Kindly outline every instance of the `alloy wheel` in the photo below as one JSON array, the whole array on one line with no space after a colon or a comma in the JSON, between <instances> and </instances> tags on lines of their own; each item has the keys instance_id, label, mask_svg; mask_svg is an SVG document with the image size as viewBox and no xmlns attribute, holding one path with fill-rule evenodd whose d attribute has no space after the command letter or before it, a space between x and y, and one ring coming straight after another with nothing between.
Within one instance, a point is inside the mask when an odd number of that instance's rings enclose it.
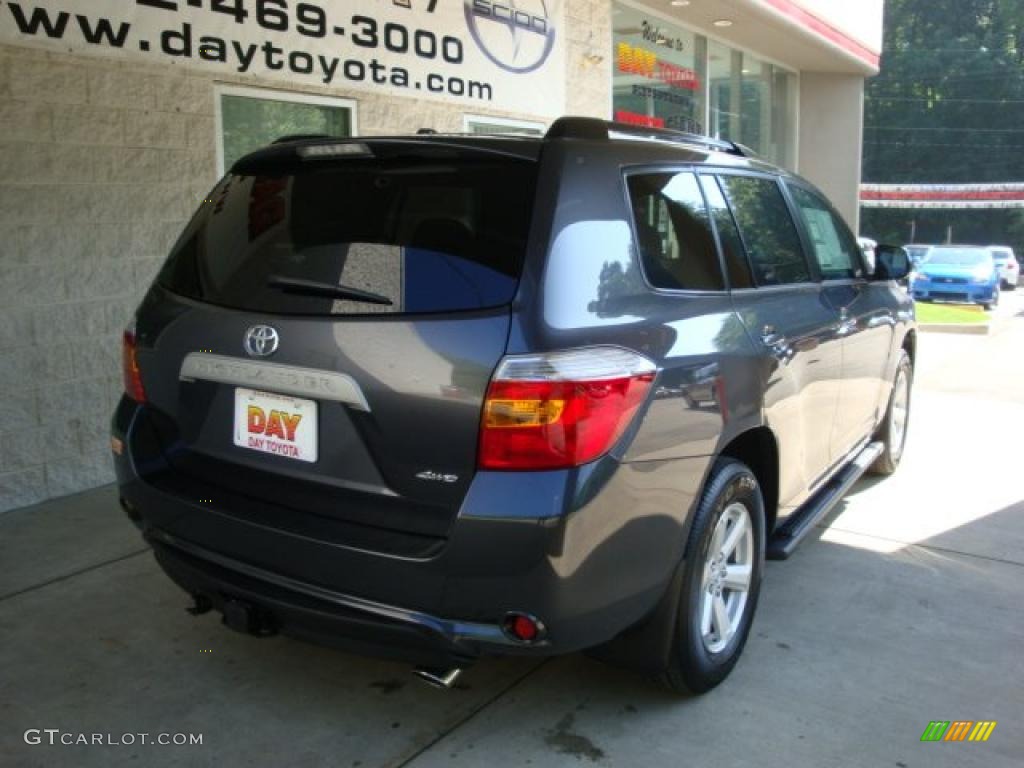
<instances>
[{"instance_id":1,"label":"alloy wheel","mask_svg":"<svg viewBox=\"0 0 1024 768\"><path fill-rule=\"evenodd\" d=\"M701 597L700 631L704 646L709 653L719 653L725 649L736 634L744 617L752 577L754 553L754 536L749 510L743 503L733 502L723 512L713 531L704 566Z\"/></svg>"},{"instance_id":2,"label":"alloy wheel","mask_svg":"<svg viewBox=\"0 0 1024 768\"><path fill-rule=\"evenodd\" d=\"M898 372L894 387L891 411L891 423L889 434L891 445L891 451L895 459L899 459L903 451L907 425L909 417L909 381L905 371L902 366Z\"/></svg>"}]
</instances>

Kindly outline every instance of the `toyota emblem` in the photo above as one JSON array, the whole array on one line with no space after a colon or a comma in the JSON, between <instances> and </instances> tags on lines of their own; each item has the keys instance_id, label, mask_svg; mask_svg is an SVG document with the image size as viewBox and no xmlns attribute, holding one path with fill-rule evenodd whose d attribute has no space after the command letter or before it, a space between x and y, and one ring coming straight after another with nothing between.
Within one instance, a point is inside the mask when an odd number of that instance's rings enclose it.
<instances>
[{"instance_id":1,"label":"toyota emblem","mask_svg":"<svg viewBox=\"0 0 1024 768\"><path fill-rule=\"evenodd\" d=\"M244 338L244 348L249 355L255 357L266 357L272 355L278 348L280 339L276 329L268 325L255 325L248 329Z\"/></svg>"}]
</instances>

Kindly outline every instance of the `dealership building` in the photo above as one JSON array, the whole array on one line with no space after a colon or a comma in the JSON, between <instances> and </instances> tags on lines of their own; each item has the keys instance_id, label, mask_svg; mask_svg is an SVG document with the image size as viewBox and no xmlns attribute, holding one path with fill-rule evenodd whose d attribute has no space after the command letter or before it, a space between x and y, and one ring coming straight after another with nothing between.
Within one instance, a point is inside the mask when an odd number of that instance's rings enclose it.
<instances>
[{"instance_id":1,"label":"dealership building","mask_svg":"<svg viewBox=\"0 0 1024 768\"><path fill-rule=\"evenodd\" d=\"M525 132L539 135L560 114L587 115L732 139L818 183L855 227L857 221L865 79L878 72L884 0L486 0L61 0L2 1L0 7L0 386L7 407L0 429L0 512L113 481L107 424L121 392L120 334L166 253L218 177L241 155L280 136L296 134L387 135L427 128L443 132Z\"/></svg>"}]
</instances>

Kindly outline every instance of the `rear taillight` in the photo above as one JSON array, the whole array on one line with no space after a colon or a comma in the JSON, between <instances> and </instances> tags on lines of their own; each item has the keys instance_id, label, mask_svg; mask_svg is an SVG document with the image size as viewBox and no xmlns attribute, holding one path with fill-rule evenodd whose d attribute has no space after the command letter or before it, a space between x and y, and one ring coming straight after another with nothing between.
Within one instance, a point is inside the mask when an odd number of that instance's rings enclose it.
<instances>
[{"instance_id":1,"label":"rear taillight","mask_svg":"<svg viewBox=\"0 0 1024 768\"><path fill-rule=\"evenodd\" d=\"M146 399L137 358L137 344L134 322L125 329L123 336L122 355L124 388L127 395L137 402L144 403Z\"/></svg>"},{"instance_id":2,"label":"rear taillight","mask_svg":"<svg viewBox=\"0 0 1024 768\"><path fill-rule=\"evenodd\" d=\"M500 363L489 386L483 410L478 463L481 469L504 470L552 469L578 466L604 455L623 434L646 397L656 373L656 366L647 357L616 347L595 347L537 355L508 356Z\"/></svg>"}]
</instances>

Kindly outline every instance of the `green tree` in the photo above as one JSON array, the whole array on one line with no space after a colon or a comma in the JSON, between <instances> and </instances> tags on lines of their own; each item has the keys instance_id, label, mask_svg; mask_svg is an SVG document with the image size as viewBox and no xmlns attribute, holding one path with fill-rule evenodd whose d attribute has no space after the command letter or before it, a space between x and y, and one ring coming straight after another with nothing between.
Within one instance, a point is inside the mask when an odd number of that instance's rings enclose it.
<instances>
[{"instance_id":1,"label":"green tree","mask_svg":"<svg viewBox=\"0 0 1024 768\"><path fill-rule=\"evenodd\" d=\"M879 183L974 183L1024 180L1024 0L888 0L881 74L868 83L865 107L864 181ZM908 242L914 221L917 242L943 242L951 225L957 242L1007 242L1018 247L1024 245L1024 213L1013 210L948 211L865 209L862 218L862 232L888 242Z\"/></svg>"}]
</instances>

